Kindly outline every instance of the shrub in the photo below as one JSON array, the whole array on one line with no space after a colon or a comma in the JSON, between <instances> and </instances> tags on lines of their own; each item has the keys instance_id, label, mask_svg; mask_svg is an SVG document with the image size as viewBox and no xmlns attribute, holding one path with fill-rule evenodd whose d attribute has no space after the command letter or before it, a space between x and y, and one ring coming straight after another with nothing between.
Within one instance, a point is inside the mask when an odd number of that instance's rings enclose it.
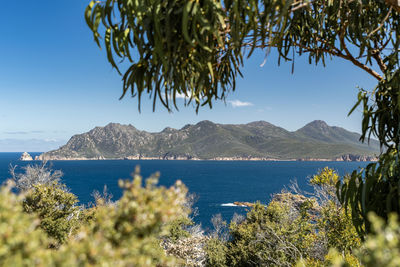
<instances>
[{"instance_id":1,"label":"shrub","mask_svg":"<svg viewBox=\"0 0 400 267\"><path fill-rule=\"evenodd\" d=\"M313 226L306 220L301 220L302 217L292 216L288 205L273 201L266 208L258 203L249 211L245 221L238 225L234 223L230 225L230 233L233 239L227 243L228 249L227 258L228 266L291 266L300 258L306 255L311 242L316 237L311 230Z\"/></svg>"},{"instance_id":2,"label":"shrub","mask_svg":"<svg viewBox=\"0 0 400 267\"><path fill-rule=\"evenodd\" d=\"M56 246L67 241L70 235L79 227L82 222L82 216L83 214L80 209L76 204L78 201L75 195L66 191L65 185L54 182L51 184L34 184L32 189L26 193L22 203L23 210L28 213L35 213L40 219L40 226L50 237L55 239L56 243L52 245Z\"/></svg>"},{"instance_id":3,"label":"shrub","mask_svg":"<svg viewBox=\"0 0 400 267\"><path fill-rule=\"evenodd\" d=\"M316 218L319 236L321 236L326 244L326 249L335 248L344 253L351 253L352 250L360 246L361 242L356 230L352 223L351 216L351 210L345 210L339 202L336 195L336 185L340 178L338 174L333 170L328 168L324 168L311 178L310 184L313 185L314 191L320 205L319 216Z\"/></svg>"},{"instance_id":4,"label":"shrub","mask_svg":"<svg viewBox=\"0 0 400 267\"><path fill-rule=\"evenodd\" d=\"M92 219L88 222L80 216L74 216L79 211L75 205L76 197L72 194L65 191L63 186L56 183L50 185L35 184L30 191L17 195L11 192L10 186L0 188L0 266L7 266L164 266L175 266L179 262L177 258L167 255L161 246L161 237L169 235L169 223L185 215L188 211L184 204L187 190L179 180L172 188L156 187L157 177L153 176L146 180L146 186L142 186L142 178L136 171L133 181L120 181L120 185L125 190L120 200L112 204L100 205L91 208L89 213L93 214ZM55 249L48 248L53 242L43 229L60 241L68 240ZM77 229L70 224L76 219L81 228ZM75 234L71 234L71 229L76 229Z\"/></svg>"},{"instance_id":5,"label":"shrub","mask_svg":"<svg viewBox=\"0 0 400 267\"><path fill-rule=\"evenodd\" d=\"M46 249L49 243L46 234L37 226L40 224L40 220L33 214L28 214L23 211L21 204L21 196L18 196L11 192L11 185L0 187L0 266L47 266L51 261L49 251Z\"/></svg>"},{"instance_id":6,"label":"shrub","mask_svg":"<svg viewBox=\"0 0 400 267\"><path fill-rule=\"evenodd\" d=\"M227 240L215 235L208 241L206 249L208 256L207 262L210 266L214 265L223 266L292 266L298 262L306 263L306 266L320 266L328 263L327 253L331 248L335 248L345 255L345 259L350 262L358 260L352 255L352 251L360 246L360 240L348 214L340 204L335 193L335 185L340 177L335 171L325 167L310 179L310 183L314 188L314 193L311 197L307 197L300 193L290 193L285 191L275 195L270 203L265 207L258 203L248 212L244 221L231 222L229 229L230 238Z\"/></svg>"},{"instance_id":7,"label":"shrub","mask_svg":"<svg viewBox=\"0 0 400 267\"><path fill-rule=\"evenodd\" d=\"M207 256L206 261L206 266L213 267L224 267L228 266L227 263L227 258L228 248L225 243L225 242L220 240L220 239L213 237L215 238L210 238L207 242L205 247L205 251Z\"/></svg>"},{"instance_id":8,"label":"shrub","mask_svg":"<svg viewBox=\"0 0 400 267\"><path fill-rule=\"evenodd\" d=\"M15 183L17 188L21 191L25 191L31 189L34 185L38 184L49 185L54 183L58 183L63 174L60 170L53 170L47 166L47 162L43 161L41 165L28 165L22 168L23 172L19 173L15 173L16 166L10 168L10 172L12 177Z\"/></svg>"},{"instance_id":9,"label":"shrub","mask_svg":"<svg viewBox=\"0 0 400 267\"><path fill-rule=\"evenodd\" d=\"M184 205L187 189L179 180L172 188L156 187L158 178L154 176L147 179L145 187L142 187L142 179L137 170L132 181L120 181L120 185L124 190L123 197L113 205L98 206L92 222L82 227L71 241L60 247L59 253L55 254L55 263L73 266L91 265L124 266L174 266L177 262L175 257L167 256L160 245L160 237L169 234L167 225L187 212Z\"/></svg>"},{"instance_id":10,"label":"shrub","mask_svg":"<svg viewBox=\"0 0 400 267\"><path fill-rule=\"evenodd\" d=\"M358 250L357 255L360 258L363 265L372 267L379 266L384 266L391 267L400 266L400 225L398 221L397 214L393 214L389 215L389 220L385 223L384 219L380 218L371 212L368 217L372 227L372 233L367 236L361 250Z\"/></svg>"},{"instance_id":11,"label":"shrub","mask_svg":"<svg viewBox=\"0 0 400 267\"><path fill-rule=\"evenodd\" d=\"M168 255L176 256L179 260L179 266L183 266L187 267L196 266L196 267L205 266L207 256L206 252L205 247L209 238L206 236L199 225L195 225L185 230L185 235L181 235L174 240L168 238L163 240L162 246Z\"/></svg>"}]
</instances>

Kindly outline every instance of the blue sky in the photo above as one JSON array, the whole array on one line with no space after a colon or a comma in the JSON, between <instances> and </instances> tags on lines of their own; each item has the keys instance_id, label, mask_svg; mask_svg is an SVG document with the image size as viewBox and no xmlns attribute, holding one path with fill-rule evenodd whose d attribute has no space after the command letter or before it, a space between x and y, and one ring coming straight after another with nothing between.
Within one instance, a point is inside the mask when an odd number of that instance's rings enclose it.
<instances>
[{"instance_id":1,"label":"blue sky","mask_svg":"<svg viewBox=\"0 0 400 267\"><path fill-rule=\"evenodd\" d=\"M120 76L108 65L104 51L98 49L84 21L83 12L89 1L76 0L62 1L3 1L0 34L0 139L43 139L63 142L69 139L73 134L85 132L96 126L103 126L110 122L129 123L140 129L150 131L159 131L168 126L179 128L188 123L194 123L206 119L221 123L245 123L258 120L264 120L290 130L296 130L312 120L319 119L324 120L330 125L340 126L359 133L361 117L360 111L347 118L347 113L355 102L358 91L357 86L370 90L377 84L374 79L348 62L338 59L328 62L327 67L309 65L307 57L296 58L295 73L291 75L291 63L284 63L278 68L276 56L272 53L263 67L259 66L264 62L264 51L257 51L245 64L243 71L244 77L238 80L236 92L229 95L226 103L216 103L212 110L205 108L196 113L193 107L181 107L179 111L168 113L160 104L153 114L151 101L144 99L141 113L138 112L136 98L127 97L120 101L122 85Z\"/></svg>"}]
</instances>

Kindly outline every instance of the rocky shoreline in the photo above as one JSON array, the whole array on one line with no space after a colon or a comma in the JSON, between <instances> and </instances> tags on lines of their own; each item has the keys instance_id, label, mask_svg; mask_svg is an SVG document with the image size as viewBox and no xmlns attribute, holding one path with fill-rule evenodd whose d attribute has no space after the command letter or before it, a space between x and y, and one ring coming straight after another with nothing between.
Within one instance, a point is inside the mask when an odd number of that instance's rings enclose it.
<instances>
[{"instance_id":1,"label":"rocky shoreline","mask_svg":"<svg viewBox=\"0 0 400 267\"><path fill-rule=\"evenodd\" d=\"M52 156L43 155L36 156L35 160L67 161L84 160L182 160L205 161L319 161L326 162L330 161L343 162L358 162L377 161L379 158L372 156L364 156L348 154L349 155L343 155L332 159L320 158L311 158L289 159L283 159L260 157L217 157L209 159L202 159L197 157L189 156L172 156L168 155L155 157L145 156L131 156L112 158L106 158L102 156L90 158L84 157L74 157Z\"/></svg>"},{"instance_id":2,"label":"rocky shoreline","mask_svg":"<svg viewBox=\"0 0 400 267\"><path fill-rule=\"evenodd\" d=\"M32 161L33 159L31 155L27 152L23 152L19 160L22 161Z\"/></svg>"}]
</instances>

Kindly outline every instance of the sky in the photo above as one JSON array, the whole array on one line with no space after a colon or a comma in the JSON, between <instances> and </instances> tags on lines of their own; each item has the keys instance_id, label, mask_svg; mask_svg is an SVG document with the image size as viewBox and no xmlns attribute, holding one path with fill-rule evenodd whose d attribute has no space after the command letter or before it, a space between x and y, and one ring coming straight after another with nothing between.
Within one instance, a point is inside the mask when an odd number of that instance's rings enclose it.
<instances>
[{"instance_id":1,"label":"sky","mask_svg":"<svg viewBox=\"0 0 400 267\"><path fill-rule=\"evenodd\" d=\"M1 147L1 144L30 140L40 140L58 145L66 142L72 135L85 132L97 126L103 126L111 122L130 124L141 130L157 132L166 127L180 128L189 123L193 124L203 120L210 120L214 122L239 124L253 121L264 120L293 132L313 120L323 120L333 126L339 126L354 132L360 132L361 124L361 111L357 110L349 118L347 114L357 100L358 86L371 91L377 82L370 76L350 63L341 59L328 60L326 67L308 64L308 58L304 56L296 59L294 74L291 73L291 63L284 63L278 66L276 54L272 53L265 61L265 51L257 51L244 63L243 72L244 77L238 79L236 91L230 94L225 102L215 103L212 110L205 107L196 114L194 106L184 107L181 99L179 111L169 113L159 104L153 113L151 100L143 98L141 114L138 110L137 99L128 96L121 100L122 86L121 78L106 60L105 51L98 48L89 29L85 23L83 14L86 6L90 1L77 0L57 1L43 0L39 1L4 1L1 6L0 27L0 138L0 151L20 151L19 147L11 145ZM43 151L49 148L43 144Z\"/></svg>"}]
</instances>

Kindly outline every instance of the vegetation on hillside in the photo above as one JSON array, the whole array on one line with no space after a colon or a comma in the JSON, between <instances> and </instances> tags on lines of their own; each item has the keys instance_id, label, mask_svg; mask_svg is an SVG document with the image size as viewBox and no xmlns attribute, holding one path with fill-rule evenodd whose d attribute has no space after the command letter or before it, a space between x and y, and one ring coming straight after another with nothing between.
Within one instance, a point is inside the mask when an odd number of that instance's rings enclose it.
<instances>
[{"instance_id":1,"label":"vegetation on hillside","mask_svg":"<svg viewBox=\"0 0 400 267\"><path fill-rule=\"evenodd\" d=\"M208 121L202 121L194 125L187 125L180 129L167 128L157 133L151 133L144 131L140 131L131 125L123 125L116 123L111 123L103 127L97 127L85 133L73 136L67 144L56 150L39 155L39 159L51 160L64 159L92 159L113 158L152 157L162 159L212 159L228 157L242 159L256 158L275 159L318 159L347 160L351 156L350 160L367 160L374 159L379 152L379 143L373 139L369 145L359 142L360 134L349 132L342 128L329 126L324 121L313 121L297 131L291 132L263 121L253 122L246 124L219 124Z\"/></svg>"}]
</instances>

